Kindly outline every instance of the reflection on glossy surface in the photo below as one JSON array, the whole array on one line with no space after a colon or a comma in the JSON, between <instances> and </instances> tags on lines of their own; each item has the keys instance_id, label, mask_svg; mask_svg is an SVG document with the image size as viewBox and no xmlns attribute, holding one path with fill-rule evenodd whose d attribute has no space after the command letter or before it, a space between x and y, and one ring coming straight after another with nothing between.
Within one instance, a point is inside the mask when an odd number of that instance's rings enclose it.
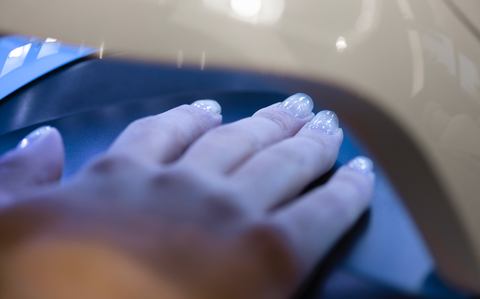
<instances>
[{"instance_id":1,"label":"reflection on glossy surface","mask_svg":"<svg viewBox=\"0 0 480 299\"><path fill-rule=\"evenodd\" d=\"M231 6L233 10L241 16L246 17L251 17L258 14L260 11L262 5L262 1L260 0L231 0Z\"/></svg>"},{"instance_id":2,"label":"reflection on glossy surface","mask_svg":"<svg viewBox=\"0 0 480 299\"><path fill-rule=\"evenodd\" d=\"M362 9L356 23L356 30L359 32L365 32L372 28L373 24L374 24L375 16L377 9L377 0L363 0L362 3Z\"/></svg>"},{"instance_id":3,"label":"reflection on glossy surface","mask_svg":"<svg viewBox=\"0 0 480 299\"><path fill-rule=\"evenodd\" d=\"M465 55L463 53L459 53L459 60L460 84L463 90L467 92L473 97L477 99L480 105L479 90L480 92L480 78L478 65L475 63Z\"/></svg>"},{"instance_id":4,"label":"reflection on glossy surface","mask_svg":"<svg viewBox=\"0 0 480 299\"><path fill-rule=\"evenodd\" d=\"M27 45L13 49L8 55L3 67L2 71L0 74L0 78L4 76L10 72L22 66L29 52L31 47L31 43L27 44Z\"/></svg>"},{"instance_id":5,"label":"reflection on glossy surface","mask_svg":"<svg viewBox=\"0 0 480 299\"><path fill-rule=\"evenodd\" d=\"M53 38L42 38L18 35L1 37L0 41L0 100L14 91L42 75L65 64L74 60L96 52L97 50L93 48L84 46L75 46L63 43ZM17 117L21 118L26 116L20 113Z\"/></svg>"},{"instance_id":6,"label":"reflection on glossy surface","mask_svg":"<svg viewBox=\"0 0 480 299\"><path fill-rule=\"evenodd\" d=\"M345 38L341 36L337 39L336 46L337 50L340 54L341 53L347 48L347 44Z\"/></svg>"},{"instance_id":7,"label":"reflection on glossy surface","mask_svg":"<svg viewBox=\"0 0 480 299\"><path fill-rule=\"evenodd\" d=\"M434 56L436 62L441 64L445 66L449 73L453 76L457 76L456 64L456 60L453 42L452 39L445 35L437 33L433 33L429 34L421 34L422 44L424 49L429 54Z\"/></svg>"},{"instance_id":8,"label":"reflection on glossy surface","mask_svg":"<svg viewBox=\"0 0 480 299\"><path fill-rule=\"evenodd\" d=\"M415 19L414 15L413 14L411 6L409 2L409 0L397 0L397 3L402 14L404 19L407 20L411 20Z\"/></svg>"},{"instance_id":9,"label":"reflection on glossy surface","mask_svg":"<svg viewBox=\"0 0 480 299\"><path fill-rule=\"evenodd\" d=\"M24 47L19 47L13 50L8 54L8 58L16 58L21 56L24 52Z\"/></svg>"},{"instance_id":10,"label":"reflection on glossy surface","mask_svg":"<svg viewBox=\"0 0 480 299\"><path fill-rule=\"evenodd\" d=\"M206 62L206 53L204 52L202 52L200 64L200 67L202 71L204 70Z\"/></svg>"},{"instance_id":11,"label":"reflection on glossy surface","mask_svg":"<svg viewBox=\"0 0 480 299\"><path fill-rule=\"evenodd\" d=\"M255 24L274 24L280 19L284 11L285 5L285 0L203 0L205 7L229 17L242 21Z\"/></svg>"},{"instance_id":12,"label":"reflection on glossy surface","mask_svg":"<svg viewBox=\"0 0 480 299\"><path fill-rule=\"evenodd\" d=\"M100 46L99 53L99 58L101 59L103 58L103 54L105 45L103 41Z\"/></svg>"},{"instance_id":13,"label":"reflection on glossy surface","mask_svg":"<svg viewBox=\"0 0 480 299\"><path fill-rule=\"evenodd\" d=\"M183 63L183 52L181 49L178 53L177 60L177 67L180 69L182 67Z\"/></svg>"},{"instance_id":14,"label":"reflection on glossy surface","mask_svg":"<svg viewBox=\"0 0 480 299\"><path fill-rule=\"evenodd\" d=\"M418 31L413 30L409 30L408 33L410 45L412 56L412 85L411 98L415 97L424 87L425 74L425 70L423 52L423 48Z\"/></svg>"},{"instance_id":15,"label":"reflection on glossy surface","mask_svg":"<svg viewBox=\"0 0 480 299\"><path fill-rule=\"evenodd\" d=\"M62 43L56 40L57 39L47 38L43 44L39 53L37 57L37 59L41 59L41 58L55 54L59 52Z\"/></svg>"}]
</instances>

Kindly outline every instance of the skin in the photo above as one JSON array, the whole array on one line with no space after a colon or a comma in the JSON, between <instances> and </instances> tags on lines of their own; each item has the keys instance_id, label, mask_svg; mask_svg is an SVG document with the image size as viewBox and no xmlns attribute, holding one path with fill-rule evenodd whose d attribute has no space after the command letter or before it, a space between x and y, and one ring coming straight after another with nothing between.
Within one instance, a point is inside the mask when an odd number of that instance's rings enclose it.
<instances>
[{"instance_id":1,"label":"skin","mask_svg":"<svg viewBox=\"0 0 480 299\"><path fill-rule=\"evenodd\" d=\"M344 136L341 129L331 136L304 126L314 117L298 118L274 105L260 110L253 117L220 127L222 117L190 105L183 105L162 114L138 120L127 127L105 154L88 163L69 183L59 185L64 157L62 140L58 131L54 129L23 149L14 149L0 158L0 199L4 206L0 212L0 297L9 299L144 298L201 299L208 298L252 299L289 298L312 268L358 218L369 204L374 184L373 175L366 175L343 167L337 171L328 183L300 196L300 191L313 180L330 169L336 160Z\"/></svg>"}]
</instances>

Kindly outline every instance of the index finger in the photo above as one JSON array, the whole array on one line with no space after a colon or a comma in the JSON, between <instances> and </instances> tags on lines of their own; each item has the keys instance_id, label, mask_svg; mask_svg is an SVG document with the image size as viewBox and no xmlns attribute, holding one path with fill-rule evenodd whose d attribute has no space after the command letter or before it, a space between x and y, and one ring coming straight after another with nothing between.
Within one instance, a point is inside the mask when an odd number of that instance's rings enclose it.
<instances>
[{"instance_id":1,"label":"index finger","mask_svg":"<svg viewBox=\"0 0 480 299\"><path fill-rule=\"evenodd\" d=\"M221 124L222 119L220 106L216 101L210 100L199 100L190 105L183 105L170 110L161 114L140 119L130 124L118 137L108 151L106 155L127 155L145 159L161 163L167 163L176 160L190 144L203 134L212 128Z\"/></svg>"}]
</instances>

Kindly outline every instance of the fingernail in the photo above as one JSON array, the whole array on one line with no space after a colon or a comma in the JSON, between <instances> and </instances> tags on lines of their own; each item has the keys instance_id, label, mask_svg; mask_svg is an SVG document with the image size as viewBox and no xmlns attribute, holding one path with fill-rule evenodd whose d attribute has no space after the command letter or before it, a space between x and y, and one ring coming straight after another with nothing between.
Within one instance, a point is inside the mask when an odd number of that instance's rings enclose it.
<instances>
[{"instance_id":1,"label":"fingernail","mask_svg":"<svg viewBox=\"0 0 480 299\"><path fill-rule=\"evenodd\" d=\"M213 115L217 115L221 113L221 107L218 102L217 102L213 100L198 100L191 104L191 105L202 109L212 114Z\"/></svg>"},{"instance_id":2,"label":"fingernail","mask_svg":"<svg viewBox=\"0 0 480 299\"><path fill-rule=\"evenodd\" d=\"M333 112L328 110L324 110L320 112L319 112L310 123L308 127L310 129L317 129L321 130L326 134L330 134L328 135L334 134L338 131L339 125L339 121L337 115Z\"/></svg>"},{"instance_id":3,"label":"fingernail","mask_svg":"<svg viewBox=\"0 0 480 299\"><path fill-rule=\"evenodd\" d=\"M314 106L313 101L308 95L302 93L298 93L291 96L285 100L281 103L280 103L279 107L287 111L296 117L302 119L311 115Z\"/></svg>"},{"instance_id":4,"label":"fingernail","mask_svg":"<svg viewBox=\"0 0 480 299\"><path fill-rule=\"evenodd\" d=\"M17 148L24 148L31 144L40 139L40 137L44 136L49 133L52 129L52 127L48 126L42 126L29 134L23 139L20 142L17 146Z\"/></svg>"},{"instance_id":5,"label":"fingernail","mask_svg":"<svg viewBox=\"0 0 480 299\"><path fill-rule=\"evenodd\" d=\"M368 174L372 172L374 167L372 160L366 157L362 156L358 156L350 161L347 165L347 167L351 170L359 172L363 174Z\"/></svg>"}]
</instances>

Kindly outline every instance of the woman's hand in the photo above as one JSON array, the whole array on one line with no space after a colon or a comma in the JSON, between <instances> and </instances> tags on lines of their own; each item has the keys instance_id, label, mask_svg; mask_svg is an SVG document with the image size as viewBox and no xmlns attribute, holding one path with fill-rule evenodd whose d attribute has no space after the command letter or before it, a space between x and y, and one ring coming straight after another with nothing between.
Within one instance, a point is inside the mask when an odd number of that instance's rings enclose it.
<instances>
[{"instance_id":1,"label":"woman's hand","mask_svg":"<svg viewBox=\"0 0 480 299\"><path fill-rule=\"evenodd\" d=\"M63 160L62 139L56 129L46 128L23 140L18 147L0 158L0 201L9 206L0 215L0 244L2 248L2 285L6 287L2 298L232 298L288 298L301 281L368 206L374 184L373 165L369 159L360 157L338 170L328 183L303 195L298 195L310 182L330 169L336 160L343 137L336 115L328 110L313 116L313 101L305 94L297 94L284 101L260 110L254 116L221 127L220 105L213 101L200 101L134 122L121 134L105 154L86 165L72 181L59 186Z\"/></svg>"}]
</instances>

